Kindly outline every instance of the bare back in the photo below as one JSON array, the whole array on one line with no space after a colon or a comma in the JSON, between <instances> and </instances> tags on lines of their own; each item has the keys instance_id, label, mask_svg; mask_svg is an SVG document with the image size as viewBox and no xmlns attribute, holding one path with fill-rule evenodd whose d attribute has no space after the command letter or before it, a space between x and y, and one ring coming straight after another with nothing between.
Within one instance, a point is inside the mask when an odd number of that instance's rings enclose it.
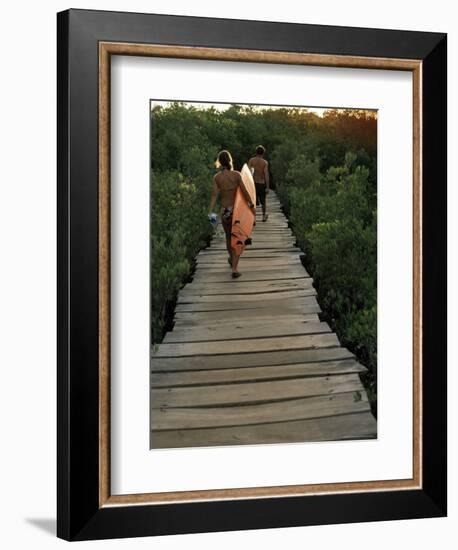
<instances>
[{"instance_id":1,"label":"bare back","mask_svg":"<svg viewBox=\"0 0 458 550\"><path fill-rule=\"evenodd\" d=\"M232 170L225 169L215 175L214 180L220 193L221 203L222 207L225 208L232 207L234 204L236 191L238 187L242 182L241 176L239 172Z\"/></svg>"},{"instance_id":2,"label":"bare back","mask_svg":"<svg viewBox=\"0 0 458 550\"><path fill-rule=\"evenodd\" d=\"M268 164L266 160L259 156L255 156L250 159L247 166L254 168L254 172L253 177L255 183L266 183L266 176L265 174Z\"/></svg>"}]
</instances>

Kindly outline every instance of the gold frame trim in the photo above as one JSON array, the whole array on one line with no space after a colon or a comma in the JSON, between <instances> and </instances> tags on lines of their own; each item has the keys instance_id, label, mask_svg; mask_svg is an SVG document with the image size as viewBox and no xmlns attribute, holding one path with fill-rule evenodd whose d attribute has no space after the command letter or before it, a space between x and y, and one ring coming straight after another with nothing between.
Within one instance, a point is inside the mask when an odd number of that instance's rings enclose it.
<instances>
[{"instance_id":1,"label":"gold frame trim","mask_svg":"<svg viewBox=\"0 0 458 550\"><path fill-rule=\"evenodd\" d=\"M421 164L422 110L422 61L413 59L379 58L269 51L108 42L99 42L99 266L99 507L235 499L282 497L290 496L396 490L413 490L422 488L422 339L421 296L422 274L422 244L421 239L422 217L422 168ZM332 483L263 487L114 495L110 493L110 257L110 69L112 55L140 56L281 64L309 65L333 67L400 70L413 72L413 319L413 479L378 480L363 482Z\"/></svg>"}]
</instances>

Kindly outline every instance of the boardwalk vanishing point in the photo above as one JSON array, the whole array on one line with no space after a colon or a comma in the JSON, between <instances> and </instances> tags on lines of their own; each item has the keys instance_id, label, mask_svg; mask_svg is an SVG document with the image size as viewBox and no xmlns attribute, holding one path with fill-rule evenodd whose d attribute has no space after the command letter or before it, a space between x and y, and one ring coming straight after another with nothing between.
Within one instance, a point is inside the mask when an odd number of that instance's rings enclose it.
<instances>
[{"instance_id":1,"label":"boardwalk vanishing point","mask_svg":"<svg viewBox=\"0 0 458 550\"><path fill-rule=\"evenodd\" d=\"M340 342L327 324L319 319L320 310L312 280L303 267L298 249L278 199L272 191L268 195L269 218L264 224L258 211L252 246L247 247L240 260L239 269L243 276L231 280L224 235L215 237L209 246L198 254L196 271L192 281L180 290L175 311L174 328L152 352L151 371L151 448L198 447L203 446L363 439L376 438L376 421L371 412L367 396L358 374L367 370Z\"/></svg>"}]
</instances>

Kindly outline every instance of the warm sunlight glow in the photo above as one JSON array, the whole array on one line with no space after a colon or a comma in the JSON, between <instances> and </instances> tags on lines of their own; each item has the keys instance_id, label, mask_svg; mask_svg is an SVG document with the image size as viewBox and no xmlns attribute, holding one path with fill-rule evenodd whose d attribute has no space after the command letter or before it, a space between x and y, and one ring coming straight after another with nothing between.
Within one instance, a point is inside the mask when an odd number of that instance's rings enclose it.
<instances>
[{"instance_id":1,"label":"warm sunlight glow","mask_svg":"<svg viewBox=\"0 0 458 550\"><path fill-rule=\"evenodd\" d=\"M306 106L284 105L271 105L249 104L242 104L201 102L177 100L175 101L155 100L151 100L151 110L158 106L166 108L169 107L175 103L197 108L198 109L213 109L217 111L224 111L235 105L250 108L255 111L273 110L289 108L290 110L292 108L307 112L313 113L319 117L323 117L327 111L334 111L338 112L347 111L363 111L369 116L373 115L375 119L377 115L377 110L365 109L337 108L331 107Z\"/></svg>"}]
</instances>

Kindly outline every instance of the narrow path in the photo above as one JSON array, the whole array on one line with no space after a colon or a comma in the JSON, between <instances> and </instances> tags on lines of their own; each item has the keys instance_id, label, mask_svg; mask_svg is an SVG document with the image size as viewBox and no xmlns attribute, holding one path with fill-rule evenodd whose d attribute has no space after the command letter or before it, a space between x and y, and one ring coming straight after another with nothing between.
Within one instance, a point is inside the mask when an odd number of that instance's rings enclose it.
<instances>
[{"instance_id":1,"label":"narrow path","mask_svg":"<svg viewBox=\"0 0 458 550\"><path fill-rule=\"evenodd\" d=\"M358 439L376 437L376 424L358 374L366 370L347 349L341 347L337 337L326 323L321 322L313 281L302 266L300 254L277 197L273 192L268 196L269 220L263 224L259 211L251 245L245 251L238 265L243 277L231 280L224 237L215 237L208 248L198 254L195 278L180 291L175 313L175 327L152 354L151 389L151 448Z\"/></svg>"}]
</instances>

